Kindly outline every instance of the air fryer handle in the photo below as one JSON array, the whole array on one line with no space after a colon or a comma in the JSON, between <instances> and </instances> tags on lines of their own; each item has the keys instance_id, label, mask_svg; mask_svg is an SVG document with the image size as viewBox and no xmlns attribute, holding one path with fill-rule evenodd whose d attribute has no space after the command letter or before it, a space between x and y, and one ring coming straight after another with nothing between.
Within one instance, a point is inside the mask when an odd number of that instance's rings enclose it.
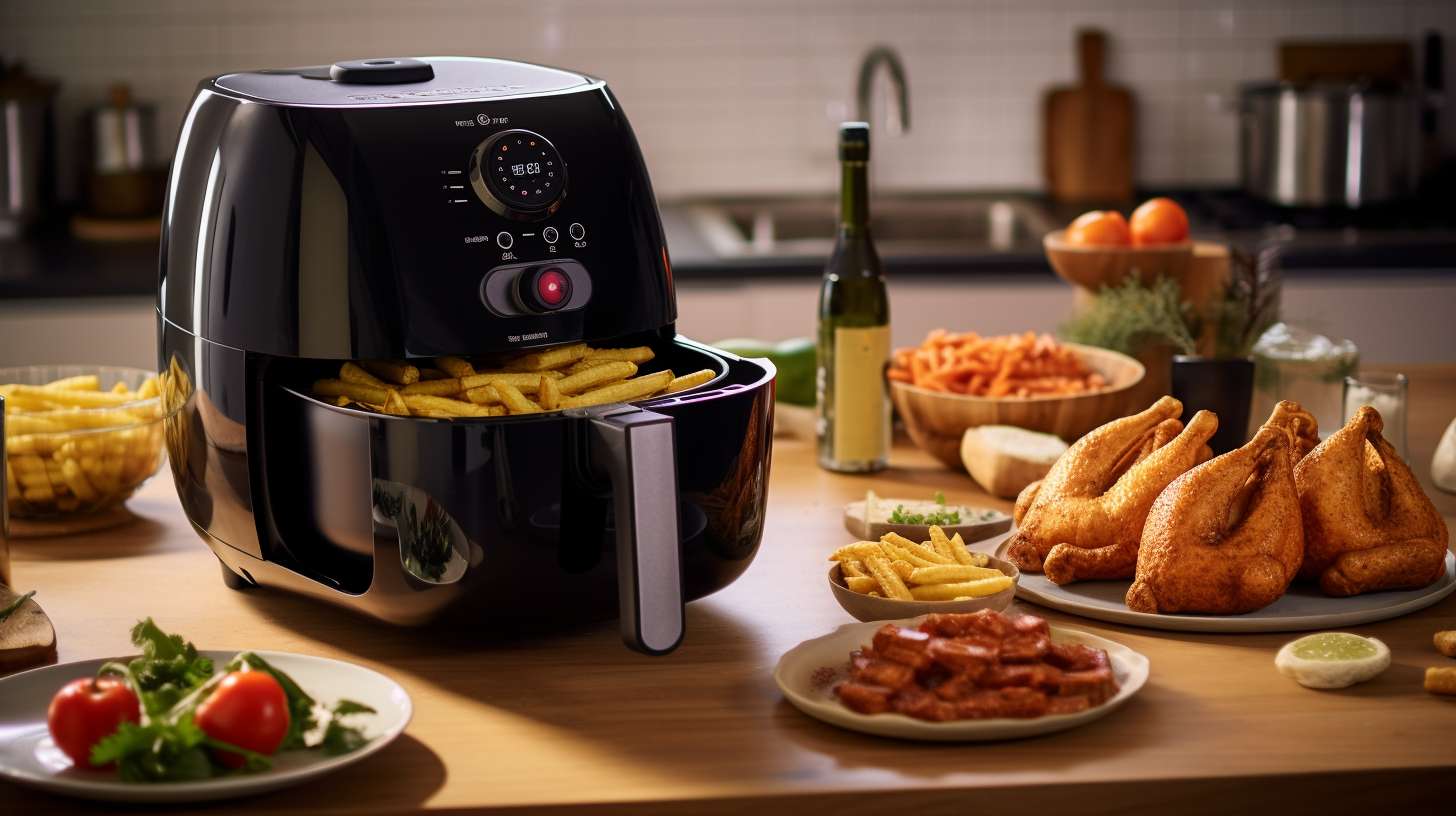
<instances>
[{"instance_id":1,"label":"air fryer handle","mask_svg":"<svg viewBox=\"0 0 1456 816\"><path fill-rule=\"evenodd\" d=\"M621 635L630 648L656 656L674 650L684 633L684 614L673 420L668 416L630 407L618 407L590 418L592 457L598 469L604 470L611 482L614 504Z\"/></svg>"}]
</instances>

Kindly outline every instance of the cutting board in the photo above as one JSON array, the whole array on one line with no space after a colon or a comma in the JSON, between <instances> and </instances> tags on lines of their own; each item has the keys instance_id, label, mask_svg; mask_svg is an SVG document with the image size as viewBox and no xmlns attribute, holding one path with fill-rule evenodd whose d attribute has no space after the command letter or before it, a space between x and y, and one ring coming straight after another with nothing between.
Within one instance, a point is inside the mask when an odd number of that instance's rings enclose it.
<instances>
[{"instance_id":1,"label":"cutting board","mask_svg":"<svg viewBox=\"0 0 1456 816\"><path fill-rule=\"evenodd\" d=\"M1048 192L1058 201L1084 203L1109 203L1131 200L1133 193L1133 149L1136 120L1135 99L1127 88L1108 84L1104 78L1106 35L1103 31L1087 29L1079 32L1077 41L1079 80L1075 86L1052 88L1045 96L1043 106L1043 163Z\"/></svg>"},{"instance_id":2,"label":"cutting board","mask_svg":"<svg viewBox=\"0 0 1456 816\"><path fill-rule=\"evenodd\" d=\"M0 675L57 662L57 656L55 631L45 611L31 598L0 623ZM21 594L0 583L0 609L6 608Z\"/></svg>"}]
</instances>

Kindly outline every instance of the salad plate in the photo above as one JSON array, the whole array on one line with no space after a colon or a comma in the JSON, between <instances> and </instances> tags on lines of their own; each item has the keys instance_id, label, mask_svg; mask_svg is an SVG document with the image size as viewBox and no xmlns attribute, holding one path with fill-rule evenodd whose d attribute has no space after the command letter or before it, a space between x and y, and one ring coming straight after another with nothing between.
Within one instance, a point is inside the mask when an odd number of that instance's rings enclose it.
<instances>
[{"instance_id":1,"label":"salad plate","mask_svg":"<svg viewBox=\"0 0 1456 816\"><path fill-rule=\"evenodd\" d=\"M342 661L294 653L255 651L256 654L318 696L320 703L328 704L346 698L374 708L375 714L359 717L358 726L369 741L354 751L333 757L314 750L283 751L272 758L272 768L256 773L226 775L198 781L145 783L122 781L113 769L79 769L53 742L47 727L47 709L53 695L72 679L94 676L110 658L81 661L30 670L0 679L0 778L59 794L93 800L122 803L183 803L219 800L258 794L304 783L365 759L386 747L404 731L412 716L412 700L398 683L375 671ZM200 651L221 668L237 653L230 651Z\"/></svg>"}]
</instances>

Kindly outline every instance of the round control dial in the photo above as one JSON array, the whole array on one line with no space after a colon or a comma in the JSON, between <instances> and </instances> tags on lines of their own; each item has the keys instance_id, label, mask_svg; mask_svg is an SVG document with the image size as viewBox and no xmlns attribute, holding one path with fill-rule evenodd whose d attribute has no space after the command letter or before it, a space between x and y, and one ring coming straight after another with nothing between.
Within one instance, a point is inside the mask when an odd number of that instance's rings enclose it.
<instances>
[{"instance_id":1,"label":"round control dial","mask_svg":"<svg viewBox=\"0 0 1456 816\"><path fill-rule=\"evenodd\" d=\"M565 191L566 168L558 152L547 139L531 131L517 129L502 132L479 144L472 155L470 174L473 190L490 209L500 215L521 220L532 220L546 217L558 208Z\"/></svg>"}]
</instances>

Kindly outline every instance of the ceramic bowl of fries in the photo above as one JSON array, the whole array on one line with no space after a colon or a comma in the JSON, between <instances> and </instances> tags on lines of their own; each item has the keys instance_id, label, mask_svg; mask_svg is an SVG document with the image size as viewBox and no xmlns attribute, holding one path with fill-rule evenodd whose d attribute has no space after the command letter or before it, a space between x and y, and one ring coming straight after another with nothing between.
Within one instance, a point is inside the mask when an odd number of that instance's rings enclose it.
<instances>
[{"instance_id":1,"label":"ceramic bowl of fries","mask_svg":"<svg viewBox=\"0 0 1456 816\"><path fill-rule=\"evenodd\" d=\"M0 369L0 394L5 398L6 496L11 517L27 519L52 519L98 511L122 502L157 471L163 456L164 421L180 407L180 401L166 399L164 380L152 371L122 367L70 366L35 366Z\"/></svg>"},{"instance_id":2,"label":"ceramic bowl of fries","mask_svg":"<svg viewBox=\"0 0 1456 816\"><path fill-rule=\"evenodd\" d=\"M516 416L634 401L683 392L708 384L720 375L710 368L679 374L669 369L647 371L656 355L650 347L598 348L575 342L488 361L446 356L425 360L361 360L341 363L336 377L318 380L312 386L312 395L342 407L355 408L388 415L448 419Z\"/></svg>"},{"instance_id":3,"label":"ceramic bowl of fries","mask_svg":"<svg viewBox=\"0 0 1456 816\"><path fill-rule=\"evenodd\" d=\"M919 346L895 351L889 373L892 401L914 443L954 470L964 470L959 448L966 429L986 425L1007 425L1053 434L1071 442L1092 429L1131 412L1137 386L1146 375L1142 364L1127 355L1096 347L1057 341L1047 335L1024 334L992 337L935 330Z\"/></svg>"},{"instance_id":4,"label":"ceramic bowl of fries","mask_svg":"<svg viewBox=\"0 0 1456 816\"><path fill-rule=\"evenodd\" d=\"M861 621L891 620L936 612L970 612L982 609L1004 610L1013 602L1019 571L1014 564L968 549L959 535L947 538L940 527L930 527L930 540L918 543L891 532L876 541L861 541L839 548L830 555L829 585L836 599L850 615Z\"/></svg>"}]
</instances>

